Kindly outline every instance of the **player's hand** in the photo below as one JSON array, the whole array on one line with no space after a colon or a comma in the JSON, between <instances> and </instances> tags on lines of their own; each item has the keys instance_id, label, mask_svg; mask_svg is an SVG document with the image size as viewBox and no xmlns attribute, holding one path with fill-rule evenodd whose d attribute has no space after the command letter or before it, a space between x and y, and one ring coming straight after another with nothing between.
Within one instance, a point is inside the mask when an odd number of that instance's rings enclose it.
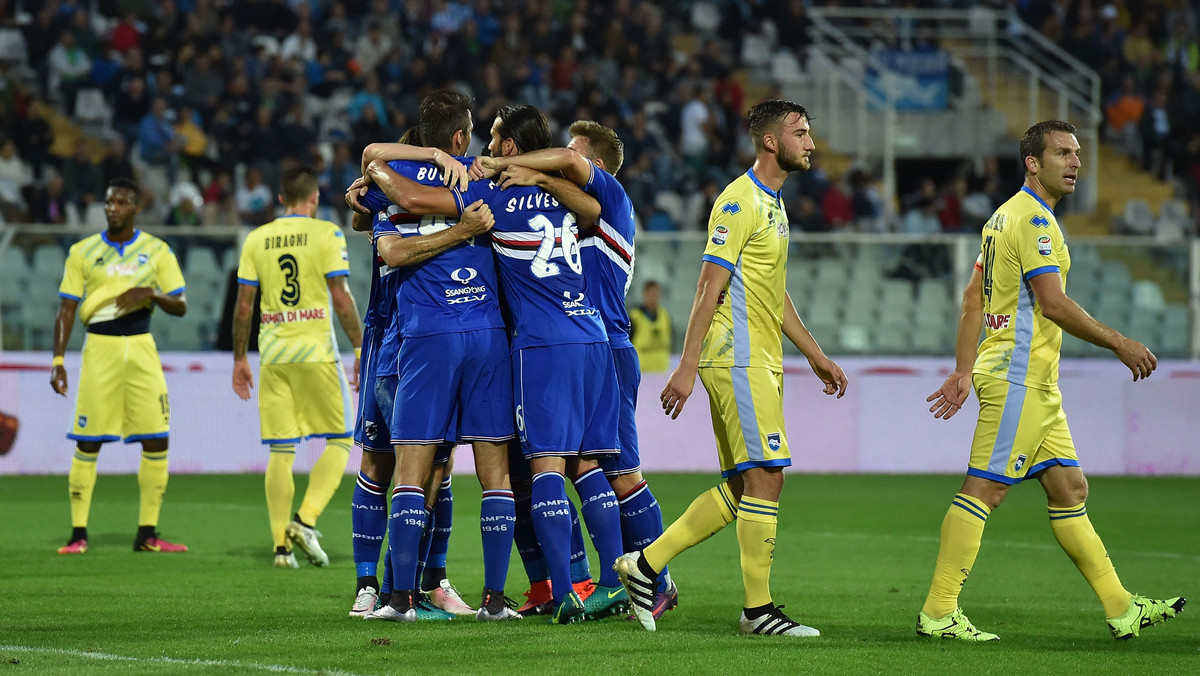
<instances>
[{"instance_id":1,"label":"player's hand","mask_svg":"<svg viewBox=\"0 0 1200 676\"><path fill-rule=\"evenodd\" d=\"M672 373L660 396L660 400L665 414L670 415L672 420L677 419L692 392L695 383L696 373L695 368L686 368L681 364Z\"/></svg>"},{"instance_id":2,"label":"player's hand","mask_svg":"<svg viewBox=\"0 0 1200 676\"><path fill-rule=\"evenodd\" d=\"M843 397L848 386L848 379L843 369L825 355L808 360L813 371L824 384L823 392L829 396L836 394L837 398Z\"/></svg>"},{"instance_id":3,"label":"player's hand","mask_svg":"<svg viewBox=\"0 0 1200 676\"><path fill-rule=\"evenodd\" d=\"M500 174L500 179L497 185L503 190L512 187L529 187L537 185L542 173L532 169L515 165L511 165Z\"/></svg>"},{"instance_id":4,"label":"player's hand","mask_svg":"<svg viewBox=\"0 0 1200 676\"><path fill-rule=\"evenodd\" d=\"M489 179L495 176L499 171L498 163L496 159L489 156L483 156L481 155L476 157L468 171L469 176L471 180Z\"/></svg>"},{"instance_id":5,"label":"player's hand","mask_svg":"<svg viewBox=\"0 0 1200 676\"><path fill-rule=\"evenodd\" d=\"M354 360L352 371L348 372L347 375L348 382L353 391L357 393L360 387L359 381L360 357L356 356Z\"/></svg>"},{"instance_id":6,"label":"player's hand","mask_svg":"<svg viewBox=\"0 0 1200 676\"><path fill-rule=\"evenodd\" d=\"M50 382L53 390L61 396L67 396L68 390L68 379L66 369L62 366L54 366L52 370Z\"/></svg>"},{"instance_id":7,"label":"player's hand","mask_svg":"<svg viewBox=\"0 0 1200 676\"><path fill-rule=\"evenodd\" d=\"M115 303L118 310L124 314L140 307L149 305L155 294L155 289L152 287L133 287L124 292L115 299Z\"/></svg>"},{"instance_id":8,"label":"player's hand","mask_svg":"<svg viewBox=\"0 0 1200 676\"><path fill-rule=\"evenodd\" d=\"M468 169L457 159L444 152L438 152L434 154L434 162L440 168L444 185L452 189L456 188L461 191L466 191L469 182Z\"/></svg>"},{"instance_id":9,"label":"player's hand","mask_svg":"<svg viewBox=\"0 0 1200 676\"><path fill-rule=\"evenodd\" d=\"M251 397L251 390L254 384L252 371L247 360L242 359L240 360L235 360L232 378L232 386L235 393L243 400L249 400Z\"/></svg>"},{"instance_id":10,"label":"player's hand","mask_svg":"<svg viewBox=\"0 0 1200 676\"><path fill-rule=\"evenodd\" d=\"M360 198L366 194L371 184L370 180L365 176L360 176L348 187L344 198L347 206L359 213L365 214L369 214L371 211L360 203Z\"/></svg>"},{"instance_id":11,"label":"player's hand","mask_svg":"<svg viewBox=\"0 0 1200 676\"><path fill-rule=\"evenodd\" d=\"M1148 378L1157 366L1157 358L1144 344L1128 338L1124 338L1113 351L1116 355L1132 372L1134 381L1141 379Z\"/></svg>"},{"instance_id":12,"label":"player's hand","mask_svg":"<svg viewBox=\"0 0 1200 676\"><path fill-rule=\"evenodd\" d=\"M481 235L489 231L496 221L488 205L481 200L476 200L464 210L456 227L465 228L465 232L471 237Z\"/></svg>"},{"instance_id":13,"label":"player's hand","mask_svg":"<svg viewBox=\"0 0 1200 676\"><path fill-rule=\"evenodd\" d=\"M929 410L937 418L948 420L959 411L969 396L971 388L971 374L958 371L953 371L945 380L941 387L927 398L926 402L934 402Z\"/></svg>"}]
</instances>

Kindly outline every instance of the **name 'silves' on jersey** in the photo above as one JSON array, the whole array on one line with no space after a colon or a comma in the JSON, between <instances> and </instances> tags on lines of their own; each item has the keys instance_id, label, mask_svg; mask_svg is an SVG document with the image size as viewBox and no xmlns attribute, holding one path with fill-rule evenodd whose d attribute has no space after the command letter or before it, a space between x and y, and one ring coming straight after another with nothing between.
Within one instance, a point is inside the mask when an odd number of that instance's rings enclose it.
<instances>
[{"instance_id":1,"label":"name 'silves' on jersey","mask_svg":"<svg viewBox=\"0 0 1200 676\"><path fill-rule=\"evenodd\" d=\"M985 338L980 345L973 372L1005 380L1012 383L1038 389L1054 389L1057 385L1062 331L1054 322L1044 318L1029 281L1042 274L1056 272L1061 275L1064 291L1070 264L1070 255L1062 232L1051 208L1026 187L1019 192L998 208L983 229L979 264L982 270Z\"/></svg>"},{"instance_id":2,"label":"name 'silves' on jersey","mask_svg":"<svg viewBox=\"0 0 1200 676\"><path fill-rule=\"evenodd\" d=\"M303 216L285 216L256 228L248 235L243 245L237 274L239 283L259 287L261 307L259 349L261 364L271 364L337 361L339 357L332 321L332 313L327 278L349 275L344 234L334 223Z\"/></svg>"},{"instance_id":3,"label":"name 'silves' on jersey","mask_svg":"<svg viewBox=\"0 0 1200 676\"><path fill-rule=\"evenodd\" d=\"M488 329L504 328L498 295L498 285L494 259L487 238L470 238L421 263L400 268L396 307L399 336L405 338ZM431 215L415 216L390 203L378 188L372 188L364 198L363 205L377 212L374 225L376 239L391 235L405 238L431 235L457 225L458 219ZM442 186L442 176L434 165L413 161L394 161L389 164L398 174L423 185ZM455 158L468 167L474 158Z\"/></svg>"},{"instance_id":4,"label":"name 'silves' on jersey","mask_svg":"<svg viewBox=\"0 0 1200 676\"><path fill-rule=\"evenodd\" d=\"M492 180L472 181L465 192L454 191L460 213L469 205L481 199L491 207L495 220L491 235L507 303L513 320L512 349L562 344L605 342L607 338L600 314L588 294L583 275L584 266L574 214L543 190L535 187L517 187L501 191Z\"/></svg>"}]
</instances>

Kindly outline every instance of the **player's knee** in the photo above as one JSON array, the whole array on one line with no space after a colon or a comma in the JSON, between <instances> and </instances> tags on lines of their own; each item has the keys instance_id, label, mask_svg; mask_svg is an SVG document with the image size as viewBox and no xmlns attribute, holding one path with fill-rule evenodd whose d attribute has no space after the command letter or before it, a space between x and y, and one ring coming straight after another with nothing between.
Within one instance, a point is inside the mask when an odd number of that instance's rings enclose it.
<instances>
[{"instance_id":1,"label":"player's knee","mask_svg":"<svg viewBox=\"0 0 1200 676\"><path fill-rule=\"evenodd\" d=\"M395 468L395 454L381 453L374 453L363 451L360 467L360 471L373 481L382 483L390 480Z\"/></svg>"},{"instance_id":2,"label":"player's knee","mask_svg":"<svg viewBox=\"0 0 1200 676\"><path fill-rule=\"evenodd\" d=\"M169 439L164 437L165 438L147 439L141 441L141 445L144 452L152 452L150 453L160 452L168 450L169 444Z\"/></svg>"},{"instance_id":3,"label":"player's knee","mask_svg":"<svg viewBox=\"0 0 1200 676\"><path fill-rule=\"evenodd\" d=\"M77 448L82 452L88 454L99 454L102 445L100 442L90 441L77 441Z\"/></svg>"},{"instance_id":4,"label":"player's knee","mask_svg":"<svg viewBox=\"0 0 1200 676\"><path fill-rule=\"evenodd\" d=\"M617 496L621 496L627 494L638 486L643 481L643 477L640 472L636 472L629 474L621 474L610 477L610 483Z\"/></svg>"}]
</instances>

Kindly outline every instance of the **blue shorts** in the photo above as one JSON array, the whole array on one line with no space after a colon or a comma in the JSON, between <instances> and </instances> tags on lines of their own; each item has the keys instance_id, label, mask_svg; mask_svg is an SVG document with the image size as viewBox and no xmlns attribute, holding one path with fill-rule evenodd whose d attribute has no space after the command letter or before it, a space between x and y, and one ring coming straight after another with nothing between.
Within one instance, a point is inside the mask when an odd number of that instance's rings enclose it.
<instances>
[{"instance_id":1,"label":"blue shorts","mask_svg":"<svg viewBox=\"0 0 1200 676\"><path fill-rule=\"evenodd\" d=\"M525 458L551 456L583 456L598 460L618 453L618 391L612 353L607 342L584 344L570 344L520 349L512 354L517 426Z\"/></svg>"},{"instance_id":2,"label":"blue shorts","mask_svg":"<svg viewBox=\"0 0 1200 676\"><path fill-rule=\"evenodd\" d=\"M636 349L632 347L611 350L615 367L618 399L618 418L617 429L620 452L619 456L605 458L600 465L607 477L637 473L641 471L636 420L636 405L641 376L640 364Z\"/></svg>"},{"instance_id":3,"label":"blue shorts","mask_svg":"<svg viewBox=\"0 0 1200 676\"><path fill-rule=\"evenodd\" d=\"M399 359L400 378L392 427L392 443L412 445L440 444L446 441L504 441L514 437L513 409L511 397L512 376L506 332L502 328L408 338L401 343Z\"/></svg>"},{"instance_id":4,"label":"blue shorts","mask_svg":"<svg viewBox=\"0 0 1200 676\"><path fill-rule=\"evenodd\" d=\"M373 389L378 408L381 416L377 435L379 439L389 439L389 422L395 414L394 400L400 378L396 374L376 378ZM438 446L434 460L434 465L441 465L449 462L454 446L453 442ZM364 446L364 451L383 453L394 453L394 448L389 444L386 449L381 448L377 449Z\"/></svg>"},{"instance_id":5,"label":"blue shorts","mask_svg":"<svg viewBox=\"0 0 1200 676\"><path fill-rule=\"evenodd\" d=\"M359 373L359 400L353 439L355 444L370 452L393 452L390 437L389 423L392 416L392 400L395 395L387 396L386 403L378 397L378 380L374 377L379 347L383 332L383 327L368 326L364 328Z\"/></svg>"}]
</instances>

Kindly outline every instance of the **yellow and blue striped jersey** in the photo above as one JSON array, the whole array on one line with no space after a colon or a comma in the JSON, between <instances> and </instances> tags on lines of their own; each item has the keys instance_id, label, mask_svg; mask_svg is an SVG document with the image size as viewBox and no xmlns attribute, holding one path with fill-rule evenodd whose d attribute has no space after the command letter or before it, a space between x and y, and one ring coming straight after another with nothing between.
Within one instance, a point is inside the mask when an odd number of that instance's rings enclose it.
<instances>
[{"instance_id":1,"label":"yellow and blue striped jersey","mask_svg":"<svg viewBox=\"0 0 1200 676\"><path fill-rule=\"evenodd\" d=\"M730 280L719 296L717 308L701 348L700 366L733 367L761 367L782 371L782 320L785 297L786 268L789 230L786 212L779 194L765 186L751 170L730 183L718 197L710 213L708 241L702 260L720 265L731 271Z\"/></svg>"},{"instance_id":2,"label":"yellow and blue striped jersey","mask_svg":"<svg viewBox=\"0 0 1200 676\"><path fill-rule=\"evenodd\" d=\"M1006 380L1011 383L1037 389L1052 389L1057 387L1062 331L1057 325L1043 316L1029 282L1038 275L1053 272L1061 274L1064 290L1070 265L1070 257L1064 237L1052 209L1028 188L1023 189L998 208L984 227L980 258L983 276L984 338L980 345L973 372Z\"/></svg>"},{"instance_id":3,"label":"yellow and blue striped jersey","mask_svg":"<svg viewBox=\"0 0 1200 676\"><path fill-rule=\"evenodd\" d=\"M260 287L261 327L259 338L260 364L271 364L337 361L339 357L332 321L332 311L326 278L350 275L344 235L334 223L302 216L286 216L253 229L243 244L237 276L240 284Z\"/></svg>"},{"instance_id":4,"label":"yellow and blue striped jersey","mask_svg":"<svg viewBox=\"0 0 1200 676\"><path fill-rule=\"evenodd\" d=\"M59 291L61 297L79 301L78 313L85 325L111 321L133 313L153 308L153 304L122 313L117 308L115 299L130 288L152 286L169 295L184 294L185 284L177 258L169 246L163 240L135 229L133 238L127 242L116 243L109 241L105 232L90 236L78 242L71 247L65 263L64 275Z\"/></svg>"}]
</instances>

